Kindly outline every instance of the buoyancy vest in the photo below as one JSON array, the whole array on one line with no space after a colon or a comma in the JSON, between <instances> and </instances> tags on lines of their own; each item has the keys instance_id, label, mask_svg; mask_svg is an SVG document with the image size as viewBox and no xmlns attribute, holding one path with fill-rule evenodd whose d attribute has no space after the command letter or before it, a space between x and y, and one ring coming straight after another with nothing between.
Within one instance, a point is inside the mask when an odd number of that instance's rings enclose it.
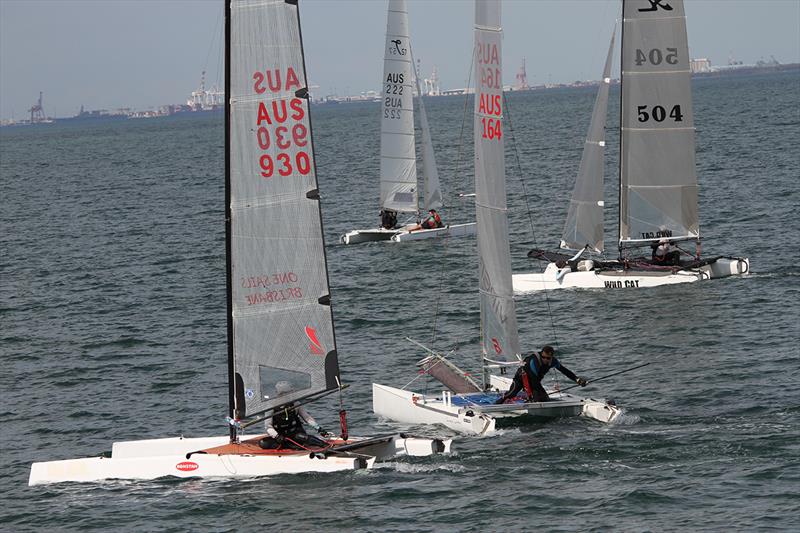
<instances>
[{"instance_id":1,"label":"buoyancy vest","mask_svg":"<svg viewBox=\"0 0 800 533\"><path fill-rule=\"evenodd\" d=\"M294 404L284 406L274 413L272 420L272 425L279 435L287 436L291 436L303 430L302 422L299 415L294 407Z\"/></svg>"},{"instance_id":2,"label":"buoyancy vest","mask_svg":"<svg viewBox=\"0 0 800 533\"><path fill-rule=\"evenodd\" d=\"M441 218L439 214L435 212L431 213L421 225L424 229L432 229L442 227L442 222Z\"/></svg>"}]
</instances>

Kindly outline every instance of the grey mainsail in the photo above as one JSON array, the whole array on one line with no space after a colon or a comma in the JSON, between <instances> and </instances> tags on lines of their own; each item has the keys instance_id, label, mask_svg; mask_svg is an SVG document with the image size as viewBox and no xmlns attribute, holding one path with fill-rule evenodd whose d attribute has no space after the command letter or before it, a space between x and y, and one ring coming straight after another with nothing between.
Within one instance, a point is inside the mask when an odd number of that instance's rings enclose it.
<instances>
[{"instance_id":1,"label":"grey mainsail","mask_svg":"<svg viewBox=\"0 0 800 533\"><path fill-rule=\"evenodd\" d=\"M620 172L620 246L643 244L665 238L676 240L699 238L698 205L698 190L696 177L694 135L688 45L683 0L623 0L621 145Z\"/></svg>"},{"instance_id":2,"label":"grey mainsail","mask_svg":"<svg viewBox=\"0 0 800 533\"><path fill-rule=\"evenodd\" d=\"M307 83L296 1L288 0L243 0L230 3L226 89L228 98L226 152L228 208L229 331L232 407L234 418L244 418L283 403L337 388L338 368L311 129ZM275 387L281 380L292 384L292 392L286 386Z\"/></svg>"},{"instance_id":3,"label":"grey mainsail","mask_svg":"<svg viewBox=\"0 0 800 533\"><path fill-rule=\"evenodd\" d=\"M380 154L380 207L400 212L416 212L418 208L418 197L413 104L412 65L409 38L407 9L405 0L390 0L388 6L382 87L381 145Z\"/></svg>"},{"instance_id":4,"label":"grey mainsail","mask_svg":"<svg viewBox=\"0 0 800 533\"><path fill-rule=\"evenodd\" d=\"M597 95L573 193L571 198L560 247L575 250L580 250L586 247L598 253L602 253L604 248L603 237L603 181L606 115L615 37L615 31L611 39L600 85Z\"/></svg>"},{"instance_id":5,"label":"grey mainsail","mask_svg":"<svg viewBox=\"0 0 800 533\"><path fill-rule=\"evenodd\" d=\"M477 238L479 257L479 278L482 348L484 358L503 361L515 360L520 352L512 286L504 159L502 95L502 50L501 7L499 2L492 0L475 0L475 71L476 89L474 103L474 156L476 199Z\"/></svg>"}]
</instances>

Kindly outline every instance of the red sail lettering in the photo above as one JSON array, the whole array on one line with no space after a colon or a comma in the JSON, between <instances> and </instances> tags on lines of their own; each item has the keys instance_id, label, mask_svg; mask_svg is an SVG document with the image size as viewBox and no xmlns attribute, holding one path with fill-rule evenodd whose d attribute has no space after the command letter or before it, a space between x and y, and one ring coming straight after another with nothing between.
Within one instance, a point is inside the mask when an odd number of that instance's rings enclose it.
<instances>
[{"instance_id":1,"label":"red sail lettering","mask_svg":"<svg viewBox=\"0 0 800 533\"><path fill-rule=\"evenodd\" d=\"M289 91L293 87L302 88L296 74L293 68L289 67L287 71L286 80L286 91Z\"/></svg>"},{"instance_id":2,"label":"red sail lettering","mask_svg":"<svg viewBox=\"0 0 800 533\"><path fill-rule=\"evenodd\" d=\"M281 87L281 77L280 72L277 68L273 71L268 70L266 72L268 87L272 92L276 92L280 91ZM274 71L274 79L273 77L273 73Z\"/></svg>"},{"instance_id":3,"label":"red sail lettering","mask_svg":"<svg viewBox=\"0 0 800 533\"><path fill-rule=\"evenodd\" d=\"M263 94L266 90L261 84L263 83L264 77L263 73L259 72L255 72L253 76L254 84L254 91L258 94Z\"/></svg>"},{"instance_id":4,"label":"red sail lettering","mask_svg":"<svg viewBox=\"0 0 800 533\"><path fill-rule=\"evenodd\" d=\"M290 101L290 106L293 111L296 111L291 116L292 119L298 121L303 119L305 114L302 103L302 100L298 98L295 98Z\"/></svg>"},{"instance_id":5,"label":"red sail lettering","mask_svg":"<svg viewBox=\"0 0 800 533\"><path fill-rule=\"evenodd\" d=\"M278 123L282 123L286 121L287 117L287 111L286 100L281 100L272 102L273 116Z\"/></svg>"},{"instance_id":6,"label":"red sail lettering","mask_svg":"<svg viewBox=\"0 0 800 533\"><path fill-rule=\"evenodd\" d=\"M272 123L268 112L266 106L263 102L259 102L258 110L257 125L260 125L262 121L266 121L266 123L271 125Z\"/></svg>"}]
</instances>

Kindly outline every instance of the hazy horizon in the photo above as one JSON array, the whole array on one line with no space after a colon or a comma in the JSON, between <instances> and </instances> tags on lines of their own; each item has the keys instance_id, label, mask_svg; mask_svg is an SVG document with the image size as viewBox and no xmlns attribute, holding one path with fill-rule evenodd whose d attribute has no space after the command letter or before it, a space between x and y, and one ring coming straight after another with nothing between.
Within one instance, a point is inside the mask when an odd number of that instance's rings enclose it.
<instances>
[{"instance_id":1,"label":"hazy horizon","mask_svg":"<svg viewBox=\"0 0 800 533\"><path fill-rule=\"evenodd\" d=\"M45 111L48 116L73 116L83 104L88 109L115 109L125 107L144 110L164 105L184 103L200 83L201 71L206 70L206 88L222 84L223 1L123 0L113 2L0 0L0 118L24 118L42 90ZM619 0L505 0L503 7L504 41L504 84L513 84L516 73L525 57L529 85L598 79L610 35L620 11ZM353 95L380 88L387 2L380 0L301 0L301 19L309 79L317 95ZM691 57L706 57L716 66L727 64L729 56L748 65L773 56L782 63L800 63L800 0L685 0ZM410 31L416 59L421 60L423 76L428 78L436 65L442 90L466 87L472 40L472 3L459 0L409 0Z\"/></svg>"}]
</instances>

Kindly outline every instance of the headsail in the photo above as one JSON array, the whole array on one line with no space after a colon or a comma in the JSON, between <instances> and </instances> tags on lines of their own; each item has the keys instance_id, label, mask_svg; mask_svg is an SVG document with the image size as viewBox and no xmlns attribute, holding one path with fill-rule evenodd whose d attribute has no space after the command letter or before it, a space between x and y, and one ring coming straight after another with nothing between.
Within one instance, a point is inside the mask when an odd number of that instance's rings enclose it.
<instances>
[{"instance_id":1,"label":"headsail","mask_svg":"<svg viewBox=\"0 0 800 533\"><path fill-rule=\"evenodd\" d=\"M228 42L226 168L228 203L229 332L232 408L235 418L243 418L282 403L337 388L338 369L311 130L307 84L297 6L295 0L235 0L230 3L226 30ZM294 391L278 395L276 382L289 381Z\"/></svg>"},{"instance_id":2,"label":"headsail","mask_svg":"<svg viewBox=\"0 0 800 533\"><path fill-rule=\"evenodd\" d=\"M605 133L605 127L615 35L615 31L612 35L604 68L603 75L597 95L574 189L572 195L560 246L567 249L580 250L587 246L596 253L602 253L604 247L603 240L603 188Z\"/></svg>"},{"instance_id":3,"label":"headsail","mask_svg":"<svg viewBox=\"0 0 800 533\"><path fill-rule=\"evenodd\" d=\"M484 357L496 360L512 360L520 353L515 306L513 298L508 229L502 122L502 53L501 4L493 0L475 0L475 72L476 88L474 106L474 136L477 237L479 257L479 282L481 309L482 346Z\"/></svg>"},{"instance_id":4,"label":"headsail","mask_svg":"<svg viewBox=\"0 0 800 533\"><path fill-rule=\"evenodd\" d=\"M416 212L418 208L417 176L413 109L412 62L410 50L407 9L405 0L390 0L388 8L384 63L384 72L382 82L382 116L381 120L380 199L382 207L400 212Z\"/></svg>"},{"instance_id":5,"label":"headsail","mask_svg":"<svg viewBox=\"0 0 800 533\"><path fill-rule=\"evenodd\" d=\"M643 243L664 238L679 239L699 238L698 193L695 165L694 133L687 36L683 0L623 0L621 145L620 192L620 245Z\"/></svg>"},{"instance_id":6,"label":"headsail","mask_svg":"<svg viewBox=\"0 0 800 533\"><path fill-rule=\"evenodd\" d=\"M440 187L438 174L427 115L420 86L418 73L415 67L414 74L415 84L418 97L417 99L419 110L420 126L422 138L422 158L424 185L424 210L439 209L442 207L442 196ZM414 59L412 51L412 65Z\"/></svg>"}]
</instances>

